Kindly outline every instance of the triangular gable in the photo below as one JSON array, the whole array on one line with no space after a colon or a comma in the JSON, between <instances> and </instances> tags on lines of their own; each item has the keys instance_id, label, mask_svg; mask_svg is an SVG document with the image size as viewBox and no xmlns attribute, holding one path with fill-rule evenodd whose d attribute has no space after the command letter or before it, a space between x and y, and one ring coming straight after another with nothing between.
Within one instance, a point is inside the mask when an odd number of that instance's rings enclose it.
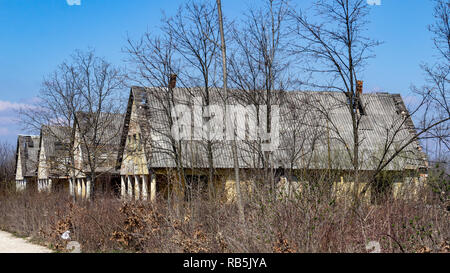
<instances>
[{"instance_id":1,"label":"triangular gable","mask_svg":"<svg viewBox=\"0 0 450 273\"><path fill-rule=\"evenodd\" d=\"M127 108L121 140L121 146L119 150L118 162L120 167L120 174L147 174L149 173L144 145L138 145L140 136L142 136L142 131L138 120L137 107L132 89L130 92L130 97Z\"/></svg>"},{"instance_id":2,"label":"triangular gable","mask_svg":"<svg viewBox=\"0 0 450 273\"><path fill-rule=\"evenodd\" d=\"M17 150L16 165L16 180L22 180L24 179L22 169L21 149L19 147Z\"/></svg>"},{"instance_id":3,"label":"triangular gable","mask_svg":"<svg viewBox=\"0 0 450 273\"><path fill-rule=\"evenodd\" d=\"M49 173L48 166L46 158L47 159L45 146L43 142L44 142L44 136L41 131L40 147L38 155L39 160L38 161L38 179L48 179Z\"/></svg>"}]
</instances>

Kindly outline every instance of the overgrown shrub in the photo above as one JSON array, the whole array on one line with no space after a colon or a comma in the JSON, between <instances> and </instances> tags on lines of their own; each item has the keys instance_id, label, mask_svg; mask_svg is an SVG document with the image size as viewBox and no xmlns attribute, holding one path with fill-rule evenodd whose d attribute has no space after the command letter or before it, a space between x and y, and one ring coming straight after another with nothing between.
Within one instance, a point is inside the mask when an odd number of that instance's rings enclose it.
<instances>
[{"instance_id":1,"label":"overgrown shrub","mask_svg":"<svg viewBox=\"0 0 450 273\"><path fill-rule=\"evenodd\" d=\"M226 252L276 252L281 253L304 252L367 252L366 245L371 241L379 241L382 252L449 252L450 227L448 213L440 204L439 198L431 198L431 191L420 193L425 196L410 200L389 198L381 204L360 204L356 207L353 203L340 202L316 193L295 196L290 198L273 198L269 195L254 197L252 202L248 202L245 207L245 223L240 223L238 209L234 204L204 200L196 200L173 207L168 207L166 199L155 202L132 202L126 203L110 197L100 197L88 202L74 202L67 194L59 193L48 194L1 192L0 197L0 228L22 236L30 236L36 241L46 245L58 251L66 251L68 241L80 242L83 252ZM60 237L65 231L70 231L70 240L64 240Z\"/></svg>"}]
</instances>

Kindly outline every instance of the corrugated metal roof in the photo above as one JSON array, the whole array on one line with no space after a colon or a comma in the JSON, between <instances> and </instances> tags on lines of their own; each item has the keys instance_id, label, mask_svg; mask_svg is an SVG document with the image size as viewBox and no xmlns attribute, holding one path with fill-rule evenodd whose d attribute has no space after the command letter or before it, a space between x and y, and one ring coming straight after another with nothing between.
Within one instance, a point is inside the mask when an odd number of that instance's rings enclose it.
<instances>
[{"instance_id":1,"label":"corrugated metal roof","mask_svg":"<svg viewBox=\"0 0 450 273\"><path fill-rule=\"evenodd\" d=\"M116 160L118 151L120 144L120 138L122 134L124 115L119 113L100 113L99 118L94 114L90 114L79 112L77 116L80 126L79 133L86 137L86 141L82 141L81 147L83 158L83 170L85 173L90 172L90 166L88 163L88 153L93 158L97 159L95 168L97 173L116 173ZM98 126L95 131L94 126ZM88 151L87 145L91 149Z\"/></svg>"},{"instance_id":2,"label":"corrugated metal roof","mask_svg":"<svg viewBox=\"0 0 450 273\"><path fill-rule=\"evenodd\" d=\"M78 112L76 115L80 126L79 131L85 135L90 142L95 143L113 145L119 145L121 136L123 123L124 115L119 113L108 113L104 112L100 113L97 118L97 114L89 114L82 112Z\"/></svg>"},{"instance_id":3,"label":"corrugated metal roof","mask_svg":"<svg viewBox=\"0 0 450 273\"><path fill-rule=\"evenodd\" d=\"M352 169L351 160L347 153L346 145L351 150L353 146L353 131L351 115L347 106L347 98L344 93L336 92L276 92L274 103L280 105L280 146L272 153L272 161L275 167L279 166L299 168L325 169L329 167L335 169ZM132 87L121 143L121 150L123 151L131 113L131 104L134 100L137 107L136 112L141 129L150 141L147 148L149 168L175 167L170 138L169 113L174 104L185 104L192 110L194 96L200 96L206 92L199 88L175 88L172 93L166 88L152 88ZM365 112L360 121L360 153L361 169L370 170L375 169L387 138L393 138L389 153L410 139L414 129L410 118L401 113L406 110L400 95L383 93L361 94L361 101ZM207 142L198 140L184 140L179 143L182 147L183 167L207 168ZM426 167L426 156L421 152L419 143L415 140L406 150L386 167L391 170ZM250 168L261 167L258 141L240 140L237 142L238 148L239 164L241 168ZM214 168L233 168L233 163L230 143L225 141L212 141ZM210 104L223 105L222 89L210 88ZM231 105L241 100L243 92L231 90ZM394 138L392 128L400 127ZM238 115L237 118L245 121L245 115ZM329 157L333 163L329 166Z\"/></svg>"}]
</instances>

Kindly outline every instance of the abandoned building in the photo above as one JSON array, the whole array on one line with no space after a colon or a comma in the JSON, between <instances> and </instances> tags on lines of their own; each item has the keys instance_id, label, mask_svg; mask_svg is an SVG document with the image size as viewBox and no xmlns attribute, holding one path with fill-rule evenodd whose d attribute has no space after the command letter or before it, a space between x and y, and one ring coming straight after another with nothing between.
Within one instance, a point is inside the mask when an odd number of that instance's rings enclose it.
<instances>
[{"instance_id":1,"label":"abandoned building","mask_svg":"<svg viewBox=\"0 0 450 273\"><path fill-rule=\"evenodd\" d=\"M72 131L71 127L46 126L42 126L40 136L37 170L37 183L36 187L38 192L51 192L57 190L61 190L68 189L68 184L71 167L71 163L70 142Z\"/></svg>"},{"instance_id":2,"label":"abandoned building","mask_svg":"<svg viewBox=\"0 0 450 273\"><path fill-rule=\"evenodd\" d=\"M71 195L81 199L90 198L93 191L103 194L108 193L118 194L119 177L116 165L117 154L123 121L123 115L117 114L103 114L97 117L100 128L93 133L92 118L83 113L77 113L77 117L79 126L70 127L52 126L43 125L39 136L18 136L16 167L16 190L21 191L27 189L42 192L49 192L62 191L67 192Z\"/></svg>"},{"instance_id":3,"label":"abandoned building","mask_svg":"<svg viewBox=\"0 0 450 273\"><path fill-rule=\"evenodd\" d=\"M272 131L276 126L279 133L279 143L266 159L261 143L250 137L251 116L262 116L254 109L244 113L233 113L237 123L242 122L243 133L236 141L241 181L246 189L250 192L255 176L255 171L263 169L266 163L270 166L278 180L278 188L287 184L298 192L309 181L313 173L335 173L331 187L336 194L362 189L368 183L364 180L375 170L383 155L392 154L396 148L409 141L416 131L400 95L384 93L371 93L363 94L360 82L357 110L359 121L360 146L360 181L354 182L352 174L351 145L353 140L352 121L348 106L348 98L342 92L277 92L273 99L273 104L279 106L279 116L272 118ZM125 199L146 200L149 196L152 201L158 193L167 197L170 191L181 191L184 196L191 194L194 188L205 190L205 184L211 174L208 169L213 169L214 183L215 187L224 194L226 200L233 200L234 194L233 158L230 143L222 139L215 140L193 139L176 140L173 136L174 120L181 118L174 116L173 109L175 105L185 105L184 112L190 112L188 119L194 120L196 98L202 98L202 89L170 88L152 88L132 87L125 117L118 162L121 178L121 196ZM427 159L417 140L413 142L383 169L395 177L393 185L393 193L397 195L404 185L420 184L427 171ZM211 120L215 114L206 114L204 99L200 104L200 123L193 122L192 126L178 129L194 132ZM222 90L210 88L208 98L210 105L223 105ZM232 104L246 104L238 92L232 92ZM174 181L178 181L179 186L173 185Z\"/></svg>"},{"instance_id":4,"label":"abandoned building","mask_svg":"<svg viewBox=\"0 0 450 273\"><path fill-rule=\"evenodd\" d=\"M111 113L102 113L98 116L92 114L82 113L77 113L77 123L73 145L74 153L74 165L69 183L70 194L83 198L89 199L92 194L108 194L106 193L118 194L119 188L119 174L117 170L116 162L123 122L123 115Z\"/></svg>"},{"instance_id":5,"label":"abandoned building","mask_svg":"<svg viewBox=\"0 0 450 273\"><path fill-rule=\"evenodd\" d=\"M36 173L38 158L39 144L40 136L24 135L19 135L17 140L16 161L15 174L16 172L16 188L18 191L22 191L26 189L28 185L36 183Z\"/></svg>"},{"instance_id":6,"label":"abandoned building","mask_svg":"<svg viewBox=\"0 0 450 273\"><path fill-rule=\"evenodd\" d=\"M348 107L349 99L343 92L291 91L273 91L269 118L262 93L229 90L230 97L225 101L221 89L209 88L207 97L202 88L179 88L174 86L155 88L131 87L125 115L104 113L99 117L84 113L76 114L79 126L68 128L42 126L40 138L20 136L18 141L16 177L19 190L21 181L36 181L37 191L63 190L78 198L90 198L94 193L111 193L125 200L155 200L156 196L167 197L175 192L188 200L195 195L208 193L219 194L225 200L232 201L235 197L234 160L231 142L226 137L230 126L234 131L241 185L245 192L249 194L257 187L258 176L267 175L266 170L270 170L271 179L281 193L303 192L310 181L332 181L329 186L335 194L344 196L350 191L359 191L367 184L366 180L377 168L384 159L407 142L408 146L382 169L392 177L392 193L397 195L407 187L422 185L427 172L427 158L417 140L410 141L415 133L414 125L400 95L385 93L363 93L362 82L358 82L358 102L353 110L357 113L359 141L359 178L356 182L353 175L352 145L353 141L352 118ZM205 127L211 128L219 126L215 132L203 132ZM38 159L38 164L24 163L34 157ZM221 115L226 111L229 119L225 121ZM184 138L178 138L174 136L183 134ZM210 137L217 132L219 137Z\"/></svg>"}]
</instances>

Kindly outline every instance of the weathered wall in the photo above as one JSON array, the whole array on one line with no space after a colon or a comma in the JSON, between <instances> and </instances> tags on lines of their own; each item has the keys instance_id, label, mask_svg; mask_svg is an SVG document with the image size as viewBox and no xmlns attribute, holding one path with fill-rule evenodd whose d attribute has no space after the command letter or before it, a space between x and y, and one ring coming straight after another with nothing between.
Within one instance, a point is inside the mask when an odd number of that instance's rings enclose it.
<instances>
[{"instance_id":1,"label":"weathered wall","mask_svg":"<svg viewBox=\"0 0 450 273\"><path fill-rule=\"evenodd\" d=\"M20 149L19 149L17 157L18 158L17 161L16 176L16 180L22 180L24 179L22 169L22 165L21 158Z\"/></svg>"},{"instance_id":2,"label":"weathered wall","mask_svg":"<svg viewBox=\"0 0 450 273\"><path fill-rule=\"evenodd\" d=\"M358 195L363 190L366 185L367 187L367 182L347 182L342 179L340 182L337 182L333 183L332 191L334 195L337 200L350 200L354 197ZM363 200L366 201L370 201L371 199L371 193L369 189L365 194Z\"/></svg>"},{"instance_id":3,"label":"weathered wall","mask_svg":"<svg viewBox=\"0 0 450 273\"><path fill-rule=\"evenodd\" d=\"M145 153L143 145L141 145L141 136L142 136L140 127L138 123L138 117L136 113L136 106L133 101L130 120L129 124L129 128L124 150L120 173L122 175L148 175L149 171L147 167L147 162Z\"/></svg>"},{"instance_id":4,"label":"weathered wall","mask_svg":"<svg viewBox=\"0 0 450 273\"><path fill-rule=\"evenodd\" d=\"M392 188L392 193L395 199L396 198L417 198L417 197L419 193L426 185L426 178L425 176L417 178L418 177L409 177L405 178L405 180L401 182L397 182L393 183Z\"/></svg>"},{"instance_id":5,"label":"weathered wall","mask_svg":"<svg viewBox=\"0 0 450 273\"><path fill-rule=\"evenodd\" d=\"M43 143L41 143L41 148L39 153L38 170L38 179L48 179L49 173L48 166L46 158L46 152Z\"/></svg>"}]
</instances>

